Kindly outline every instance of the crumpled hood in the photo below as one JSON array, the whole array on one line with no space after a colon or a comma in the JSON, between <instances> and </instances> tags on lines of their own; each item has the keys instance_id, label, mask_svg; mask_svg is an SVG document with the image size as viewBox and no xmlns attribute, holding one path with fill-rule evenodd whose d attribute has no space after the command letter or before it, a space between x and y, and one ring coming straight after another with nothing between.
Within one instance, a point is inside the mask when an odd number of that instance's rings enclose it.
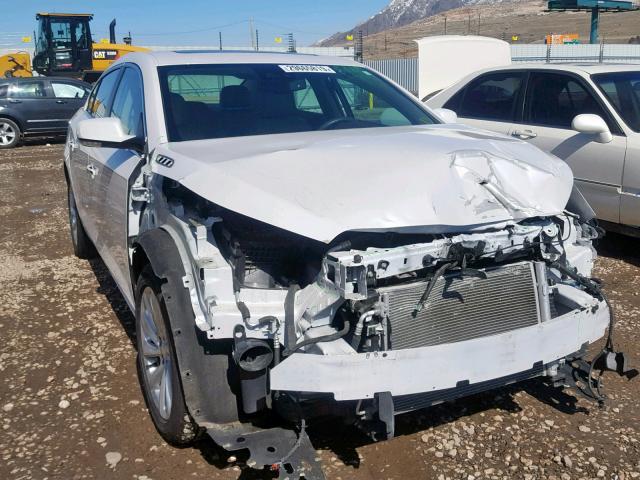
<instances>
[{"instance_id":1,"label":"crumpled hood","mask_svg":"<svg viewBox=\"0 0 640 480\"><path fill-rule=\"evenodd\" d=\"M153 161L154 171L179 183L206 199L228 209L266 223L327 243L345 231L421 231L435 233L475 230L492 225L537 216L547 216L561 213L567 204L573 185L573 175L567 164L522 141L460 125L436 125L432 126L343 130L170 143L158 147L154 154L169 157L175 161L170 168Z\"/></svg>"}]
</instances>

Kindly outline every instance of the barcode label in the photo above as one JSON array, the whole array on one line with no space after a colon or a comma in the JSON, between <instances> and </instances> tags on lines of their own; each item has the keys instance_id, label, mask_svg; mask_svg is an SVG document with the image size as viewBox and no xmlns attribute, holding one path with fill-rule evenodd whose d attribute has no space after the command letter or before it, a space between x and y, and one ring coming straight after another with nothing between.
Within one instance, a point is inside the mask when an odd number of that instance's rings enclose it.
<instances>
[{"instance_id":1,"label":"barcode label","mask_svg":"<svg viewBox=\"0 0 640 480\"><path fill-rule=\"evenodd\" d=\"M333 74L337 73L329 66L316 65L279 65L282 70L288 73L326 73Z\"/></svg>"}]
</instances>

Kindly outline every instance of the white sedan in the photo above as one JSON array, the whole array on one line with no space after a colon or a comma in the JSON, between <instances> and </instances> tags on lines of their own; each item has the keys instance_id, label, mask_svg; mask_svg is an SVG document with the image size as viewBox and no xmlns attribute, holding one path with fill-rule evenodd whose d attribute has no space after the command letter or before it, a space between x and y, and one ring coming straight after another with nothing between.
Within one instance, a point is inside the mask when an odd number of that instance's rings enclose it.
<instances>
[{"instance_id":1,"label":"white sedan","mask_svg":"<svg viewBox=\"0 0 640 480\"><path fill-rule=\"evenodd\" d=\"M425 102L432 108L442 107L455 111L462 123L513 136L528 142L565 160L572 169L579 187L606 228L640 236L640 65L606 65L528 64L488 69L469 75L455 85L431 97Z\"/></svg>"},{"instance_id":2,"label":"white sedan","mask_svg":"<svg viewBox=\"0 0 640 480\"><path fill-rule=\"evenodd\" d=\"M576 190L567 164L520 140L443 122L417 99L369 69L350 60L306 55L154 52L129 54L113 64L98 81L86 104L71 120L65 156L72 240L77 256L100 255L136 317L139 377L152 420L160 433L170 444L187 445L205 432L227 450L250 450L249 465L281 465L280 478L323 478L314 465L315 452L305 434L306 423L329 413L347 418L379 440L394 436L394 415L531 377L547 376L559 381L570 373L571 360L587 355L584 347L602 338L611 321L610 310L598 284L590 278L594 257L591 241L598 237L588 206ZM260 428L278 419L296 428Z\"/></svg>"}]
</instances>

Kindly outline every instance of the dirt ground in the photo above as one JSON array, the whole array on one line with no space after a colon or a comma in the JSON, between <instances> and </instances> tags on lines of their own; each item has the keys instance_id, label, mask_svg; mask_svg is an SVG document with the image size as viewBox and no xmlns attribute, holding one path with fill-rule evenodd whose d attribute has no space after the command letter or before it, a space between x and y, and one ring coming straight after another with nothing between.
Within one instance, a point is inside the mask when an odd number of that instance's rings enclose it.
<instances>
[{"instance_id":1,"label":"dirt ground","mask_svg":"<svg viewBox=\"0 0 640 480\"><path fill-rule=\"evenodd\" d=\"M167 446L156 433L144 406L136 376L132 316L101 261L80 261L72 255L67 223L66 193L62 169L62 145L41 142L0 153L0 479L118 479L159 480L197 478L231 479L242 478L263 478L238 467L210 441L201 441L195 448L177 449ZM554 389L536 380L397 418L397 438L385 443L372 443L353 429L331 422L312 426L311 437L329 479L522 479L640 478L640 378L630 380L607 374L604 382L610 401L604 410L570 392ZM618 316L617 346L629 354L633 366L640 367L640 255L637 241L610 234L600 245L597 275L603 279Z\"/></svg>"}]
</instances>

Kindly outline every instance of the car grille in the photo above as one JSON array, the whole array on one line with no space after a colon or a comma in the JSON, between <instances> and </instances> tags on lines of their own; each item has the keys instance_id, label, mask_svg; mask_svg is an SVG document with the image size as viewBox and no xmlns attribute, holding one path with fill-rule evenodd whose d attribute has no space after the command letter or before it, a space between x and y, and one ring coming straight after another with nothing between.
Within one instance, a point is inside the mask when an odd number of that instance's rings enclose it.
<instances>
[{"instance_id":1,"label":"car grille","mask_svg":"<svg viewBox=\"0 0 640 480\"><path fill-rule=\"evenodd\" d=\"M427 281L381 288L377 292L387 296L390 328L390 348L394 350L416 348L463 341L497 334L534 325L539 322L539 317L533 265L529 261L485 270L487 279L456 274L446 275L438 280L423 308L414 318L413 313L419 300L428 285Z\"/></svg>"}]
</instances>

